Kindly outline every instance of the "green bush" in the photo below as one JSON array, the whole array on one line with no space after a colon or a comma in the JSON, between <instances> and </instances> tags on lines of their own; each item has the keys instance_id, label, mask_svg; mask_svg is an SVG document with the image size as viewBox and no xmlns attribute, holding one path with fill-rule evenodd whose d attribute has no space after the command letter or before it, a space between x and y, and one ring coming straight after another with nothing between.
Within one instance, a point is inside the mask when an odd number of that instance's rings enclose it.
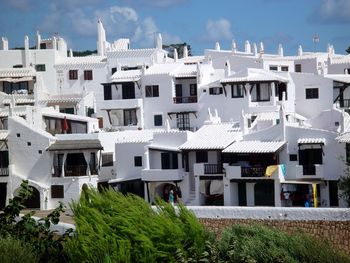
<instances>
[{"instance_id":1,"label":"green bush","mask_svg":"<svg viewBox=\"0 0 350 263\"><path fill-rule=\"evenodd\" d=\"M0 238L0 262L5 263L33 263L37 262L37 258L33 247L29 244L24 243L19 240L15 239L11 237L6 237L8 238Z\"/></svg>"},{"instance_id":2,"label":"green bush","mask_svg":"<svg viewBox=\"0 0 350 263\"><path fill-rule=\"evenodd\" d=\"M71 261L90 262L178 262L178 256L185 260L189 258L200 258L205 249L205 241L209 236L193 214L184 207L179 205L176 211L173 206L163 202L159 203L156 210L138 196L132 195L124 195L113 190L103 190L101 193L95 190L85 189L79 202L73 202L72 207L76 228L76 235L65 244L66 252L71 255Z\"/></svg>"},{"instance_id":3,"label":"green bush","mask_svg":"<svg viewBox=\"0 0 350 263\"><path fill-rule=\"evenodd\" d=\"M310 263L317 262L330 262L335 263L350 262L349 258L343 254L335 250L325 241L321 241L305 234L288 234L279 230L271 229L258 225L245 226L241 225L235 225L224 230L217 244L219 262L226 262L277 262L306 262Z\"/></svg>"}]
</instances>

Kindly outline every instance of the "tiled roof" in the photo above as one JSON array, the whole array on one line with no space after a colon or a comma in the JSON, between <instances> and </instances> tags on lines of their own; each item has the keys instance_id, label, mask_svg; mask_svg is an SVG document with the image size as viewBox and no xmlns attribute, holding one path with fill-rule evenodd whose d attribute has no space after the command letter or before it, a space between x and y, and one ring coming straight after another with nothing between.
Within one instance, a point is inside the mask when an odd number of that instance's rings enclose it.
<instances>
[{"instance_id":1,"label":"tiled roof","mask_svg":"<svg viewBox=\"0 0 350 263\"><path fill-rule=\"evenodd\" d=\"M96 139L91 139L79 140L75 139L73 140L57 140L47 148L48 151L65 150L76 150L95 149L99 150L103 149L100 140Z\"/></svg>"},{"instance_id":2,"label":"tiled roof","mask_svg":"<svg viewBox=\"0 0 350 263\"><path fill-rule=\"evenodd\" d=\"M197 65L195 64L191 64L189 65L182 65L171 73L171 75L178 78L195 77L197 76Z\"/></svg>"},{"instance_id":3,"label":"tiled roof","mask_svg":"<svg viewBox=\"0 0 350 263\"><path fill-rule=\"evenodd\" d=\"M298 144L325 144L326 141L325 138L299 138L297 141Z\"/></svg>"},{"instance_id":4,"label":"tiled roof","mask_svg":"<svg viewBox=\"0 0 350 263\"><path fill-rule=\"evenodd\" d=\"M124 58L128 59L133 58L138 58L142 57L142 58L146 57L150 57L158 50L154 48L152 49L136 49L120 50L107 52L107 56L109 57L120 58Z\"/></svg>"},{"instance_id":5,"label":"tiled roof","mask_svg":"<svg viewBox=\"0 0 350 263\"><path fill-rule=\"evenodd\" d=\"M22 110L23 111L13 111L13 116L24 116L26 115L26 111ZM7 108L6 110L1 110L0 113L0 117L7 117L9 116L9 112Z\"/></svg>"},{"instance_id":6,"label":"tiled roof","mask_svg":"<svg viewBox=\"0 0 350 263\"><path fill-rule=\"evenodd\" d=\"M142 130L138 131L123 131L117 132L115 133L117 137L116 139L116 143L143 143L151 141L153 138L153 131L151 130Z\"/></svg>"},{"instance_id":7,"label":"tiled roof","mask_svg":"<svg viewBox=\"0 0 350 263\"><path fill-rule=\"evenodd\" d=\"M156 75L165 74L169 74L178 68L182 64L176 63L163 63L161 64L155 64L151 66L145 71L145 75Z\"/></svg>"},{"instance_id":8,"label":"tiled roof","mask_svg":"<svg viewBox=\"0 0 350 263\"><path fill-rule=\"evenodd\" d=\"M328 74L323 77L328 78L338 82L346 83L350 83L350 75L346 74Z\"/></svg>"},{"instance_id":9,"label":"tiled roof","mask_svg":"<svg viewBox=\"0 0 350 263\"><path fill-rule=\"evenodd\" d=\"M205 56L189 56L186 58L180 58L179 61L184 63L187 64L196 64L198 62L203 62L205 60Z\"/></svg>"},{"instance_id":10,"label":"tiled roof","mask_svg":"<svg viewBox=\"0 0 350 263\"><path fill-rule=\"evenodd\" d=\"M0 130L0 141L2 141L6 140L9 133L8 130Z\"/></svg>"},{"instance_id":11,"label":"tiled roof","mask_svg":"<svg viewBox=\"0 0 350 263\"><path fill-rule=\"evenodd\" d=\"M194 133L191 139L179 147L182 151L183 150L218 149L223 149L236 140L241 138L241 134L238 123L221 123L217 124L206 124L202 126L199 130Z\"/></svg>"},{"instance_id":12,"label":"tiled roof","mask_svg":"<svg viewBox=\"0 0 350 263\"><path fill-rule=\"evenodd\" d=\"M263 112L255 114L257 115L257 120L263 121L274 120L279 118L279 112Z\"/></svg>"},{"instance_id":13,"label":"tiled roof","mask_svg":"<svg viewBox=\"0 0 350 263\"><path fill-rule=\"evenodd\" d=\"M68 103L66 102L76 103L80 102L82 98L82 95L80 94L62 94L60 95L51 95L45 99L40 100L40 102L55 103Z\"/></svg>"},{"instance_id":14,"label":"tiled roof","mask_svg":"<svg viewBox=\"0 0 350 263\"><path fill-rule=\"evenodd\" d=\"M71 57L59 58L54 66L59 69L66 69L76 67L81 67L85 68L89 67L94 68L100 68L105 66L106 64L106 58L102 56L87 56L83 57Z\"/></svg>"},{"instance_id":15,"label":"tiled roof","mask_svg":"<svg viewBox=\"0 0 350 263\"><path fill-rule=\"evenodd\" d=\"M277 151L287 143L284 141L239 141L232 144L222 151L224 153L274 153Z\"/></svg>"},{"instance_id":16,"label":"tiled roof","mask_svg":"<svg viewBox=\"0 0 350 263\"><path fill-rule=\"evenodd\" d=\"M118 82L122 81L124 82L133 81L137 81L140 79L141 75L141 70L137 69L135 70L117 71L112 75L110 80L113 82Z\"/></svg>"},{"instance_id":17,"label":"tiled roof","mask_svg":"<svg viewBox=\"0 0 350 263\"><path fill-rule=\"evenodd\" d=\"M336 137L336 140L339 142L350 143L350 132L346 132L346 133L339 135L341 136Z\"/></svg>"},{"instance_id":18,"label":"tiled roof","mask_svg":"<svg viewBox=\"0 0 350 263\"><path fill-rule=\"evenodd\" d=\"M249 68L242 71L241 71L221 80L220 82L223 83L247 82L264 81L275 81L288 82L288 79L270 71L265 70L261 69L255 69Z\"/></svg>"},{"instance_id":19,"label":"tiled roof","mask_svg":"<svg viewBox=\"0 0 350 263\"><path fill-rule=\"evenodd\" d=\"M28 77L35 77L36 75L36 71L32 68L7 68L5 69L0 69L0 78L11 78Z\"/></svg>"},{"instance_id":20,"label":"tiled roof","mask_svg":"<svg viewBox=\"0 0 350 263\"><path fill-rule=\"evenodd\" d=\"M336 57L338 58L332 58L331 63L332 64L346 64L350 63L350 55L345 55L347 56Z\"/></svg>"},{"instance_id":21,"label":"tiled roof","mask_svg":"<svg viewBox=\"0 0 350 263\"><path fill-rule=\"evenodd\" d=\"M28 98L24 97L19 97L15 98L15 103L18 104L30 104L34 103L34 98L26 97ZM5 99L1 102L6 105L7 105L11 103L12 101L12 99Z\"/></svg>"}]
</instances>

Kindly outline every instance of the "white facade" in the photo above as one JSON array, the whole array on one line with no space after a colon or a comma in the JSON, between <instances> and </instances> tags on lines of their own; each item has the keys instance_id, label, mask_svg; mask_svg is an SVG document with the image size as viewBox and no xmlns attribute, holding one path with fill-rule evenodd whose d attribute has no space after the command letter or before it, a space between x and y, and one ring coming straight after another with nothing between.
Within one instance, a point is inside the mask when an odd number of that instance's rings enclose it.
<instances>
[{"instance_id":1,"label":"white facade","mask_svg":"<svg viewBox=\"0 0 350 263\"><path fill-rule=\"evenodd\" d=\"M42 40L38 32L32 50L29 38L24 37L24 50L10 50L7 38L2 38L0 48L0 128L1 151L0 184L1 189L0 207L4 205L15 194L22 180L27 178L36 191L35 208L52 209L60 201L66 203L78 199L83 185L111 185L121 191L139 194L152 204L159 197L166 200L169 190L182 191L179 200L188 205L204 205L208 204L254 206L264 205L281 206L303 206L303 199L314 193L311 188L316 187L319 206L342 206L336 184L346 165L339 158L347 158L346 145L350 140L346 137L350 127L350 117L346 112L350 106L349 75L349 56L337 55L330 44L326 52L303 52L301 45L295 56L286 56L280 44L276 54L266 54L263 43L257 44L246 41L242 51L234 41L231 50L221 50L218 42L213 49L204 50L204 56L189 57L185 50L183 58L169 58L162 48L162 39L159 33L155 39L155 47L144 49L132 49L128 38L108 43L102 21L98 20L97 54L84 57L74 57L71 50L68 55L66 42L60 36ZM294 200L281 198L286 193L295 194Z\"/></svg>"}]
</instances>

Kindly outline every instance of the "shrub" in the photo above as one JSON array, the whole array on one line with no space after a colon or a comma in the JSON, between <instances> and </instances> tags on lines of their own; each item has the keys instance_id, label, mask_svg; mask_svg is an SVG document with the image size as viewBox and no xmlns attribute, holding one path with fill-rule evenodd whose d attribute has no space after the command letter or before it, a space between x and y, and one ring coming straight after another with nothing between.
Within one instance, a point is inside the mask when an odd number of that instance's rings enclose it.
<instances>
[{"instance_id":1,"label":"shrub","mask_svg":"<svg viewBox=\"0 0 350 263\"><path fill-rule=\"evenodd\" d=\"M21 241L11 237L6 237L8 238L0 238L0 262L5 263L22 263L24 262L29 263L33 263L37 262L37 258L33 247L29 244L21 242Z\"/></svg>"},{"instance_id":2,"label":"shrub","mask_svg":"<svg viewBox=\"0 0 350 263\"><path fill-rule=\"evenodd\" d=\"M290 234L277 230L257 225L247 226L239 225L235 225L223 231L221 238L218 242L217 246L220 260L224 262L306 262L310 263L315 262L350 262L349 258L343 254L334 250L326 241L321 241L305 234Z\"/></svg>"},{"instance_id":3,"label":"shrub","mask_svg":"<svg viewBox=\"0 0 350 263\"><path fill-rule=\"evenodd\" d=\"M199 259L205 248L205 241L209 236L205 231L203 226L197 221L196 217L183 206L178 206L178 211L171 205L163 202L159 202L156 210L138 196L132 195L124 195L111 189L100 192L86 188L79 202L73 202L72 207L76 228L76 236L67 242L66 247L72 261L95 262L176 262L179 255L185 260L190 257Z\"/></svg>"}]
</instances>

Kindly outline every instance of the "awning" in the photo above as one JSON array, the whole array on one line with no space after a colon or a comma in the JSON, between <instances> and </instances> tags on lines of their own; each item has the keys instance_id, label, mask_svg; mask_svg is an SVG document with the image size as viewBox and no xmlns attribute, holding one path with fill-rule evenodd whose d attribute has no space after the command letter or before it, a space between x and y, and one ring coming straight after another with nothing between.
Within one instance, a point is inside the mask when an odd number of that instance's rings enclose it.
<instances>
[{"instance_id":1,"label":"awning","mask_svg":"<svg viewBox=\"0 0 350 263\"><path fill-rule=\"evenodd\" d=\"M325 144L326 141L325 138L299 138L297 142L299 144Z\"/></svg>"},{"instance_id":2,"label":"awning","mask_svg":"<svg viewBox=\"0 0 350 263\"><path fill-rule=\"evenodd\" d=\"M15 83L20 82L29 81L33 80L34 77L21 77L19 78L0 78L0 81L10 82Z\"/></svg>"},{"instance_id":3,"label":"awning","mask_svg":"<svg viewBox=\"0 0 350 263\"><path fill-rule=\"evenodd\" d=\"M117 71L111 76L110 81L114 83L115 83L134 82L140 80L141 76L141 70L139 69L135 69L137 70L130 70L122 71L124 70Z\"/></svg>"},{"instance_id":4,"label":"awning","mask_svg":"<svg viewBox=\"0 0 350 263\"><path fill-rule=\"evenodd\" d=\"M337 141L340 142L346 143L350 143L350 132L346 133L345 133L337 137L336 138Z\"/></svg>"},{"instance_id":5,"label":"awning","mask_svg":"<svg viewBox=\"0 0 350 263\"><path fill-rule=\"evenodd\" d=\"M113 184L120 183L128 181L137 180L141 180L141 176L134 176L132 177L127 177L112 179L108 181L109 184Z\"/></svg>"},{"instance_id":6,"label":"awning","mask_svg":"<svg viewBox=\"0 0 350 263\"><path fill-rule=\"evenodd\" d=\"M232 144L222 151L224 153L274 153L280 150L286 143L286 141L239 141Z\"/></svg>"},{"instance_id":7,"label":"awning","mask_svg":"<svg viewBox=\"0 0 350 263\"><path fill-rule=\"evenodd\" d=\"M282 181L279 183L284 184L320 184L324 182L322 181L301 181L293 180L289 180L287 181L283 181L282 183Z\"/></svg>"},{"instance_id":8,"label":"awning","mask_svg":"<svg viewBox=\"0 0 350 263\"><path fill-rule=\"evenodd\" d=\"M86 140L58 140L56 141L47 148L47 151L54 151L73 150L102 150L103 148L99 140L97 139L88 139Z\"/></svg>"},{"instance_id":9,"label":"awning","mask_svg":"<svg viewBox=\"0 0 350 263\"><path fill-rule=\"evenodd\" d=\"M178 147L169 145L162 145L156 144L152 144L147 147L151 150L167 151L176 152L181 152Z\"/></svg>"}]
</instances>

